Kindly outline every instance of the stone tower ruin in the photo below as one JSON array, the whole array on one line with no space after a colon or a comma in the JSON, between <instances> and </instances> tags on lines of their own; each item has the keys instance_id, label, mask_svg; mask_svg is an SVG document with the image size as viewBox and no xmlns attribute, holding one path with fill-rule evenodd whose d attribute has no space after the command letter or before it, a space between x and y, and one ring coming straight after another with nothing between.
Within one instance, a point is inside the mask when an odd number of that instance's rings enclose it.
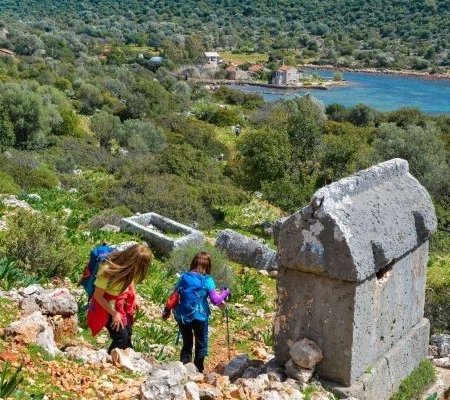
<instances>
[{"instance_id":1,"label":"stone tower ruin","mask_svg":"<svg viewBox=\"0 0 450 400\"><path fill-rule=\"evenodd\" d=\"M293 214L282 223L278 236L279 275L277 285L278 299L275 323L275 357L282 365L289 360L289 344L303 338L309 338L321 347L324 357L316 369L320 378L339 393L356 397L361 400L387 400L398 388L401 381L426 357L429 338L429 321L423 318L429 237L436 228L436 216L430 196L424 188L409 172L408 163L404 160L394 158L322 188L314 194L310 205Z\"/></svg>"}]
</instances>

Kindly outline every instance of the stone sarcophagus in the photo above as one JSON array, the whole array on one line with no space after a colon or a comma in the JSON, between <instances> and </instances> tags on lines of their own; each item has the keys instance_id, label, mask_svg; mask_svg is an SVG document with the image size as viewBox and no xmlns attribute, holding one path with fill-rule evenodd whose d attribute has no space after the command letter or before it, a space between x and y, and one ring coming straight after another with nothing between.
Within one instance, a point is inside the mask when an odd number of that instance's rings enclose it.
<instances>
[{"instance_id":1,"label":"stone sarcophagus","mask_svg":"<svg viewBox=\"0 0 450 400\"><path fill-rule=\"evenodd\" d=\"M135 233L141 236L149 245L154 253L160 256L165 256L169 255L171 251L177 248L188 246L201 246L204 242L204 236L202 232L150 211L149 213L141 214L126 218L122 218L120 224L121 231Z\"/></svg>"},{"instance_id":2,"label":"stone sarcophagus","mask_svg":"<svg viewBox=\"0 0 450 400\"><path fill-rule=\"evenodd\" d=\"M280 227L278 241L279 272L277 285L278 299L275 323L275 357L281 365L289 359L289 344L303 337L311 339L321 347L324 357L316 369L320 377L345 394L355 396L361 400L388 399L398 388L401 380L409 374L426 355L429 337L429 321L423 318L429 237L436 228L436 219L433 204L427 191L408 171L406 160L394 159L362 171L318 190L314 195L310 205L288 217Z\"/></svg>"}]
</instances>

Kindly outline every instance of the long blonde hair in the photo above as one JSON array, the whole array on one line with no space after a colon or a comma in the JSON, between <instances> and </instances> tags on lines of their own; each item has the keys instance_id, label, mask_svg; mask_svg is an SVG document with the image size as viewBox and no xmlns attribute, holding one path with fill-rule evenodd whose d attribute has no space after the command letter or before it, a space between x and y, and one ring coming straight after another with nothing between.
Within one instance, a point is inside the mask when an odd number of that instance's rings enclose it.
<instances>
[{"instance_id":1,"label":"long blonde hair","mask_svg":"<svg viewBox=\"0 0 450 400\"><path fill-rule=\"evenodd\" d=\"M151 263L153 259L153 255L151 251L147 246L140 244L135 244L123 250L112 252L106 261L109 266L101 275L103 277L109 279L109 284L113 286L116 285L120 287L120 291L123 292L133 281L137 284L143 281L147 274Z\"/></svg>"}]
</instances>

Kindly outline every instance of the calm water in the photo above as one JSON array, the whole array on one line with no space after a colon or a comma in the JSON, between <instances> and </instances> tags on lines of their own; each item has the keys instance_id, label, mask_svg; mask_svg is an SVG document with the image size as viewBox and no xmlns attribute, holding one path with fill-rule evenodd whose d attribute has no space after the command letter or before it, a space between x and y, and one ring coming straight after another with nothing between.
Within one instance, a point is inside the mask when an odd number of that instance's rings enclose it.
<instances>
[{"instance_id":1,"label":"calm water","mask_svg":"<svg viewBox=\"0 0 450 400\"><path fill-rule=\"evenodd\" d=\"M326 105L337 103L350 107L362 103L381 111L390 111L405 107L417 107L426 114L450 114L450 79L440 80L435 80L413 77L404 77L366 73L344 72L343 76L346 81L347 85L343 87L330 88L329 90L304 90L274 93L274 89L229 85L234 88L247 91L272 92L263 94L265 101L271 101L289 98L297 95L301 96L310 93ZM319 75L326 77L332 77L333 71L318 70Z\"/></svg>"}]
</instances>

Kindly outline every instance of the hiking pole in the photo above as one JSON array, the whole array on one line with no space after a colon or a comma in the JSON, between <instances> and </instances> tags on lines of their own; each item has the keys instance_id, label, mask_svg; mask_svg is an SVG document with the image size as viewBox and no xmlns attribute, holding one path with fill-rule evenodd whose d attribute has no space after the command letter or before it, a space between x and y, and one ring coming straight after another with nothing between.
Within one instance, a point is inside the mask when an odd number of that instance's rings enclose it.
<instances>
[{"instance_id":1,"label":"hiking pole","mask_svg":"<svg viewBox=\"0 0 450 400\"><path fill-rule=\"evenodd\" d=\"M228 306L225 306L226 327L227 335L227 343L228 353L228 357L229 363L231 359L230 352L230 341L229 324L229 319L228 310Z\"/></svg>"}]
</instances>

